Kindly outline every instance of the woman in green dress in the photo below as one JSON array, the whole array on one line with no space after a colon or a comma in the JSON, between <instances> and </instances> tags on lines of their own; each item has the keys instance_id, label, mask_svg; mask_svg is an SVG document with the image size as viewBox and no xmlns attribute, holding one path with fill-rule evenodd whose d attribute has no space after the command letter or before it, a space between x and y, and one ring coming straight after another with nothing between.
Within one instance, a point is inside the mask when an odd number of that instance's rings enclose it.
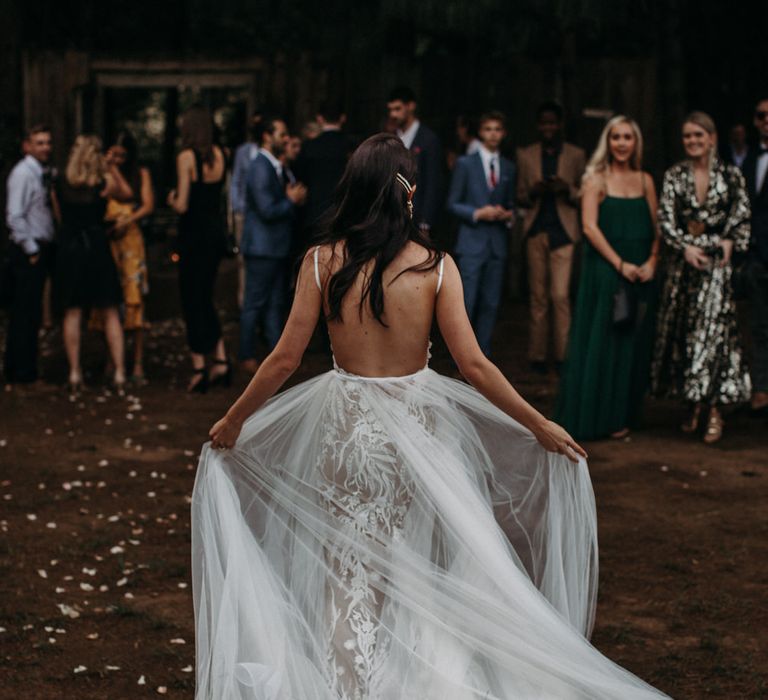
<instances>
[{"instance_id":1,"label":"woman in green dress","mask_svg":"<svg viewBox=\"0 0 768 700\"><path fill-rule=\"evenodd\" d=\"M652 177L642 170L642 137L637 123L624 116L616 116L607 123L585 173L582 194L582 224L586 240L578 293L556 410L557 419L576 439L623 438L636 423L648 385L654 333L655 291L654 278L657 264L659 243L656 220L657 199ZM622 284L634 303L635 313L619 327L614 318L614 297Z\"/></svg>"}]
</instances>

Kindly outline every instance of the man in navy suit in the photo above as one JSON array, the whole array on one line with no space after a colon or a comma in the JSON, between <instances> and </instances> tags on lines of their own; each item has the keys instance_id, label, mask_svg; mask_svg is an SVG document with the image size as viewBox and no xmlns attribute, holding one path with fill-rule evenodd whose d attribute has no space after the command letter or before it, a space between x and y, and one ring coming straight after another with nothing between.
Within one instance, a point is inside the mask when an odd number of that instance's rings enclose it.
<instances>
[{"instance_id":1,"label":"man in navy suit","mask_svg":"<svg viewBox=\"0 0 768 700\"><path fill-rule=\"evenodd\" d=\"M241 315L240 342L239 354L242 366L246 371L255 372L258 366L254 351L256 326L260 322L270 351L275 347L282 332L288 290L289 258L294 231L297 207L303 204L307 194L305 186L299 183L290 183L280 159L290 138L285 122L280 119L264 117L255 127L260 146L258 155L251 161L246 178L245 194L246 212L241 247L246 273L244 298Z\"/></svg>"},{"instance_id":2,"label":"man in navy suit","mask_svg":"<svg viewBox=\"0 0 768 700\"><path fill-rule=\"evenodd\" d=\"M416 115L417 107L415 94L410 88L404 86L395 88L390 94L387 105L389 119L396 128L398 135L406 147L414 154L417 164L417 189L413 200L414 208L414 220L418 226L427 232L434 227L437 222L441 206L442 150L438 137L427 127L420 122Z\"/></svg>"},{"instance_id":3,"label":"man in navy suit","mask_svg":"<svg viewBox=\"0 0 768 700\"><path fill-rule=\"evenodd\" d=\"M480 148L478 152L458 159L452 178L447 207L460 221L457 243L454 250L463 283L465 306L481 348L486 355L490 354L491 339L501 298L508 247L509 231L514 219L514 206L516 186L515 164L500 155L499 148L506 134L504 115L499 112L489 112L481 117L479 127Z\"/></svg>"},{"instance_id":4,"label":"man in navy suit","mask_svg":"<svg viewBox=\"0 0 768 700\"><path fill-rule=\"evenodd\" d=\"M751 366L753 389L751 404L753 410L762 412L768 410L768 98L759 101L755 109L754 122L759 138L758 148L750 150L742 166L751 202L751 235L750 248L744 265L747 291L750 303L750 320L753 354Z\"/></svg>"}]
</instances>

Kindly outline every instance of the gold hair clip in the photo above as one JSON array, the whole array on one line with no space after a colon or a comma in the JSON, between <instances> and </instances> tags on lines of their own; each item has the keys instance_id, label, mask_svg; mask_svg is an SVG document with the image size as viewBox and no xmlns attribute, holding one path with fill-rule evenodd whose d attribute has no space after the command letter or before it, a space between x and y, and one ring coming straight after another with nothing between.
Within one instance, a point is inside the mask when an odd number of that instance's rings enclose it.
<instances>
[{"instance_id":1,"label":"gold hair clip","mask_svg":"<svg viewBox=\"0 0 768 700\"><path fill-rule=\"evenodd\" d=\"M403 187L407 194L407 206L411 220L413 217L413 198L416 188L415 184L412 186L408 180L399 172L396 175L396 181Z\"/></svg>"}]
</instances>

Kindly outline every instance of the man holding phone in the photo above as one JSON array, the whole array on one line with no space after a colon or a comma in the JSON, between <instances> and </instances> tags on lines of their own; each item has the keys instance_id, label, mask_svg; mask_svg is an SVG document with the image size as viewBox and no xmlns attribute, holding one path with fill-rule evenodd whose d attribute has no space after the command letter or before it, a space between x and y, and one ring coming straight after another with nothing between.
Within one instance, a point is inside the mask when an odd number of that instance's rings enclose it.
<instances>
[{"instance_id":1,"label":"man holding phone","mask_svg":"<svg viewBox=\"0 0 768 700\"><path fill-rule=\"evenodd\" d=\"M549 102L541 105L537 111L537 126L539 141L517 151L518 171L517 195L519 204L525 209L523 228L526 241L530 295L530 324L529 359L533 370L543 374L548 371L549 305L553 308L554 356L557 368L564 361L571 316L569 290L575 242L580 238L580 231L578 204L580 180L586 165L584 150L563 141L563 110L557 103Z\"/></svg>"}]
</instances>

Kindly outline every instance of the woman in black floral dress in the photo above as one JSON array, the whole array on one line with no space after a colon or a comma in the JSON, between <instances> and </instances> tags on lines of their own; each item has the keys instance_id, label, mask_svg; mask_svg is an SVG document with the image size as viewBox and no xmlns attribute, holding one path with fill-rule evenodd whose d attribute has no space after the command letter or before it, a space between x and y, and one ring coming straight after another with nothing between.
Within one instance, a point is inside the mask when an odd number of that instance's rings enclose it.
<instances>
[{"instance_id":1,"label":"woman in black floral dress","mask_svg":"<svg viewBox=\"0 0 768 700\"><path fill-rule=\"evenodd\" d=\"M744 179L737 167L723 164L717 156L717 136L713 120L703 112L693 112L683 123L683 143L687 158L669 169L665 174L660 202L659 222L665 247L666 279L662 298L652 373L653 388L656 394L684 397L691 405L691 414L681 427L684 432L696 432L705 407L709 409L704 438L705 443L716 443L722 436L724 424L719 406L749 400L751 386L736 328L736 312L731 285L732 271L731 258L734 251L746 251L750 235L750 209Z\"/></svg>"}]
</instances>

